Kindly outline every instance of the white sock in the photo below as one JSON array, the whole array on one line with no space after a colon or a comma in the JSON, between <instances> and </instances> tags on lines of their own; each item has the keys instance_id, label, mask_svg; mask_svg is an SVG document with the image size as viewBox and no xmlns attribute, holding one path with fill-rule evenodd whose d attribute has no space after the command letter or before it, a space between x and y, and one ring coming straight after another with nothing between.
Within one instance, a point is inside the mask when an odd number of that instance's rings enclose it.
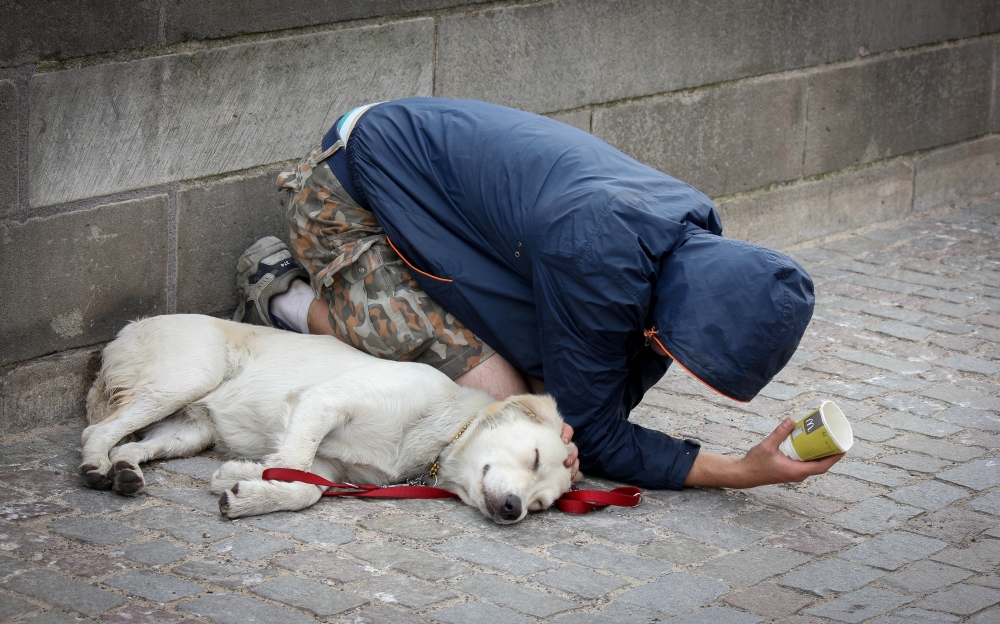
<instances>
[{"instance_id":1,"label":"white sock","mask_svg":"<svg viewBox=\"0 0 1000 624\"><path fill-rule=\"evenodd\" d=\"M277 317L284 324L302 334L309 334L308 325L308 314L309 308L314 299L313 291L305 281L298 279L292 281L287 291L270 299L270 314Z\"/></svg>"}]
</instances>

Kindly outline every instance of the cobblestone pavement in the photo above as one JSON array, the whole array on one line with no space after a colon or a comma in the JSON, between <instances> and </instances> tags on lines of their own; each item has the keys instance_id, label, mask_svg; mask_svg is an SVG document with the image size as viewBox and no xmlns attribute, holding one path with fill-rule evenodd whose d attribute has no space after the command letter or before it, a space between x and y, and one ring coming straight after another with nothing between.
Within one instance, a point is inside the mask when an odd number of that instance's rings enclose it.
<instances>
[{"instance_id":1,"label":"cobblestone pavement","mask_svg":"<svg viewBox=\"0 0 1000 624\"><path fill-rule=\"evenodd\" d=\"M305 512L276 514L230 522L222 519L205 483L219 461L211 455L156 463L147 472L149 492L135 499L83 489L74 472L79 460L79 423L0 440L0 621L51 623L79 621L150 623L351 622L760 622L1000 622L1000 201L869 229L791 251L816 278L819 305L794 360L752 403L742 406L714 395L680 372L670 372L634 415L640 423L701 441L712 451L735 454L750 447L787 415L801 415L824 398L834 398L852 420L858 443L830 474L793 486L770 486L744 492L701 490L647 492L640 507L578 516L542 512L513 527L497 527L459 502L325 500Z\"/></svg>"}]
</instances>

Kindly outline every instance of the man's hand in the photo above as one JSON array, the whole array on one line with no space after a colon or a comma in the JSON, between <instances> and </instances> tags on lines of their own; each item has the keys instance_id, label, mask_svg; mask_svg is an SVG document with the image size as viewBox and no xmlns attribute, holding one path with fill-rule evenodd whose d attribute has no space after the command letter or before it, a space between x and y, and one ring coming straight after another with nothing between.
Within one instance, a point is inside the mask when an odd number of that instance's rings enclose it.
<instances>
[{"instance_id":1,"label":"man's hand","mask_svg":"<svg viewBox=\"0 0 1000 624\"><path fill-rule=\"evenodd\" d=\"M790 459L777 448L793 429L796 421L787 417L776 429L757 445L750 449L747 454L741 461L740 469L753 477L753 483L743 488L776 483L797 482L804 481L807 477L825 473L838 461L844 457L843 453L812 461L798 461Z\"/></svg>"},{"instance_id":2,"label":"man's hand","mask_svg":"<svg viewBox=\"0 0 1000 624\"><path fill-rule=\"evenodd\" d=\"M794 461L778 450L778 446L791 433L795 423L791 418L786 418L776 429L757 445L750 449L743 458L735 458L703 452L699 453L684 484L688 486L744 488L777 483L800 482L811 476L824 473L845 455L839 454L813 461Z\"/></svg>"},{"instance_id":3,"label":"man's hand","mask_svg":"<svg viewBox=\"0 0 1000 624\"><path fill-rule=\"evenodd\" d=\"M570 453L564 463L565 466L571 468L571 478L575 479L579 469L579 460L577 447L573 445ZM563 423L561 438L565 444L570 444L571 442L574 431L572 427L567 423Z\"/></svg>"}]
</instances>

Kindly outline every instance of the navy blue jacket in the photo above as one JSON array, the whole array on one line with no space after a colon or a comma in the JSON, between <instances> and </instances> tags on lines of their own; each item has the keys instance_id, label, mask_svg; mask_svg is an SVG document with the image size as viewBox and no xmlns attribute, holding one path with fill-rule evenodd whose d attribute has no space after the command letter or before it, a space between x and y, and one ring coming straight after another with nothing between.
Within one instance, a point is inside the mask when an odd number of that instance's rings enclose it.
<instances>
[{"instance_id":1,"label":"navy blue jacket","mask_svg":"<svg viewBox=\"0 0 1000 624\"><path fill-rule=\"evenodd\" d=\"M353 183L402 255L417 269L437 278L415 274L422 288L515 366L542 381L575 431L583 471L648 488L681 488L698 452L698 445L629 423L628 413L665 372L672 359L654 354L642 331L651 328L675 361L722 394L749 401L790 359L812 314L813 296L810 277L788 257L753 244L722 238L720 218L711 201L695 188L637 162L589 134L545 117L475 101L414 98L376 105L361 118L351 134L346 156Z\"/></svg>"}]
</instances>

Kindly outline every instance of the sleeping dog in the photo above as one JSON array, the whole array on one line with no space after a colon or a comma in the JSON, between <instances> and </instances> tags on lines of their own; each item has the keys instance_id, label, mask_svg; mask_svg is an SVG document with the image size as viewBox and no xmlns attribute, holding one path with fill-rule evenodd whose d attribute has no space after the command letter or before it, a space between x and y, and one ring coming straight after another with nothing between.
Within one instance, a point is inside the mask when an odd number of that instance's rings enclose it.
<instances>
[{"instance_id":1,"label":"sleeping dog","mask_svg":"<svg viewBox=\"0 0 1000 624\"><path fill-rule=\"evenodd\" d=\"M83 460L79 470L87 486L135 496L144 486L141 462L193 455L213 445L236 459L224 463L212 477L211 491L219 495L220 511L230 518L308 507L318 501L325 487L262 480L263 469L280 467L311 471L335 482L393 484L426 475L437 461L437 484L459 495L463 501L502 525L519 521L529 512L544 509L571 487L571 470L563 465L572 448L560 439L562 420L549 396L522 395L498 403L486 393L459 386L431 366L376 359L328 336L304 335L197 315L166 315L129 323L104 350L102 366L88 397L87 413L90 424L83 432Z\"/></svg>"}]
</instances>

